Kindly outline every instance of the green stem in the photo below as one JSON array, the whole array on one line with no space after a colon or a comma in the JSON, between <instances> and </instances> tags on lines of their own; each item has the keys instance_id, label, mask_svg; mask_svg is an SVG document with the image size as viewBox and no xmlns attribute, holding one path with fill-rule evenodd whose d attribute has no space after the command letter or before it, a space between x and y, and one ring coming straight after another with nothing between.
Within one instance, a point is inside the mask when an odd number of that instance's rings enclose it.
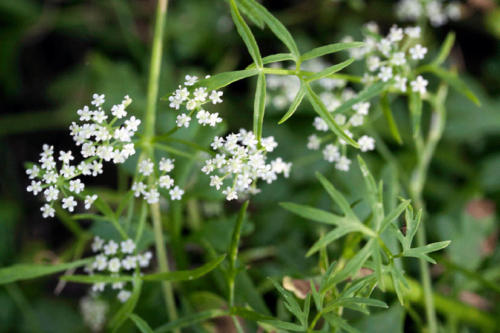
<instances>
[{"instance_id":1,"label":"green stem","mask_svg":"<svg viewBox=\"0 0 500 333\"><path fill-rule=\"evenodd\" d=\"M446 116L446 112L444 105L447 94L447 87L443 83L439 88L435 98L430 100L433 107L430 126L426 142L425 143L420 131L415 141L418 161L417 166L413 173L409 188L410 192L415 208L425 210L425 203L423 199L423 190L427 176L427 172L438 142L442 135ZM425 304L426 316L428 323L430 333L437 333L437 321L434 300L432 293L432 283L428 264L424 259L419 259L419 264ZM426 236L425 225L423 222L417 232L417 245L422 246L426 245Z\"/></svg>"},{"instance_id":2,"label":"green stem","mask_svg":"<svg viewBox=\"0 0 500 333\"><path fill-rule=\"evenodd\" d=\"M167 11L168 0L158 0L156 13L152 51L150 63L150 69L147 96L147 103L144 124L144 150L143 154L147 155L154 160L154 151L152 143L155 135L156 107L158 96L158 90L161 67L161 63L165 20ZM161 219L161 214L159 204L151 204L151 215L155 237L155 244L158 263L160 272L169 272L167 252L163 235L163 229ZM166 303L169 319L174 322L178 317L171 283L164 281L162 282L163 296ZM154 176L150 176L149 181L150 183L154 181Z\"/></svg>"}]
</instances>

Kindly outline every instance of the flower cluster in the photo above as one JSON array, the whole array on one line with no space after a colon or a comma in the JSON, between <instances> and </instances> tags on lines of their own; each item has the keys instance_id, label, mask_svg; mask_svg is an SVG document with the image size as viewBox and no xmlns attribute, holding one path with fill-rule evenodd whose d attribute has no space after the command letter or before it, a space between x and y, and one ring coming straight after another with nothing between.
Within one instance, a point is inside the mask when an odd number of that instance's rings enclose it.
<instances>
[{"instance_id":1,"label":"flower cluster","mask_svg":"<svg viewBox=\"0 0 500 333\"><path fill-rule=\"evenodd\" d=\"M185 79L184 86L179 86L177 90L169 97L170 107L178 111L183 105L189 113L183 113L177 116L176 123L178 127L189 127L193 115L196 111L196 119L200 125L204 126L208 125L214 127L223 120L217 112L211 113L203 109L203 106L208 103L217 104L222 102L222 98L223 92L214 90L210 91L210 93L206 87L195 87L191 93L188 88L194 85L198 81L198 77L194 76L186 75Z\"/></svg>"},{"instance_id":2,"label":"flower cluster","mask_svg":"<svg viewBox=\"0 0 500 333\"><path fill-rule=\"evenodd\" d=\"M414 68L417 63L424 58L427 52L427 48L418 43L421 33L420 27L409 27L403 28L393 25L386 37L379 35L379 31L378 26L374 23L367 23L366 28L368 35L365 39L365 47L357 49L352 55L358 58L366 58L367 73L365 73L363 80L365 84L370 84L376 81L392 82L392 86L397 92L406 93L409 88L414 92L421 94L426 94L428 81L421 76L414 77Z\"/></svg>"},{"instance_id":3,"label":"flower cluster","mask_svg":"<svg viewBox=\"0 0 500 333\"><path fill-rule=\"evenodd\" d=\"M103 328L106 321L106 318L109 308L108 304L104 301L100 299L86 296L80 300L80 308L82 315L84 323L90 328L92 332L100 332Z\"/></svg>"},{"instance_id":4,"label":"flower cluster","mask_svg":"<svg viewBox=\"0 0 500 333\"><path fill-rule=\"evenodd\" d=\"M400 20L416 22L423 18L428 18L431 25L436 27L444 25L450 20L459 20L462 16L460 4L458 1L430 0L400 0L396 5L395 9L396 11L396 15Z\"/></svg>"},{"instance_id":5,"label":"flower cluster","mask_svg":"<svg viewBox=\"0 0 500 333\"><path fill-rule=\"evenodd\" d=\"M158 170L159 177L152 183L147 184L143 181L145 177L155 174L155 165L151 159L147 158L141 161L138 166L140 177L137 181L133 183L132 188L136 197L144 196L142 197L150 204L158 203L160 196L159 189L168 190L171 200L180 200L185 191L181 189L178 186L174 186L174 179L169 174L174 168L174 164L175 160L171 159L163 158L159 161Z\"/></svg>"},{"instance_id":6,"label":"flower cluster","mask_svg":"<svg viewBox=\"0 0 500 333\"><path fill-rule=\"evenodd\" d=\"M92 263L85 267L85 271L91 276L96 272L103 274L107 273L113 276L119 276L128 273L134 273L135 270L148 267L152 258L152 253L148 251L141 254L137 254L135 243L130 239L118 243L112 240L106 242L96 235L91 246L92 250L96 255L95 259ZM131 291L127 289L126 282L116 282L111 284L111 290L119 290L117 297L122 304L131 296ZM92 292L95 294L105 291L106 283L100 282L92 285Z\"/></svg>"},{"instance_id":7,"label":"flower cluster","mask_svg":"<svg viewBox=\"0 0 500 333\"><path fill-rule=\"evenodd\" d=\"M54 205L61 199L62 208L72 213L77 205L77 198L84 200L85 209L89 209L96 199L98 195L84 195L85 185L78 176L96 176L103 173L103 161L117 163L122 163L136 152L131 139L139 127L140 121L133 116L123 122L123 126L118 125L119 121L127 115L126 108L132 101L127 95L121 103L112 107L111 114L115 117L107 123L108 116L102 108L104 101L104 95L94 94L91 104L96 108L92 110L87 106L77 111L80 120L84 122L81 126L74 121L70 127L71 134L77 146L81 146L81 154L85 159L78 164L74 164L75 157L71 151L60 151L56 154L53 147L44 143L38 164L34 164L25 171L32 183L26 189L34 195L43 193L46 202L41 208L43 218L54 217L55 213ZM61 162L58 169L57 162Z\"/></svg>"},{"instance_id":8,"label":"flower cluster","mask_svg":"<svg viewBox=\"0 0 500 333\"><path fill-rule=\"evenodd\" d=\"M341 171L348 171L350 167L351 161L347 156L347 151L348 147L346 142L342 139L337 137L332 134L327 134L320 136L316 134L312 134L308 138L307 148L313 150L319 150L324 143L322 154L324 159L331 163L335 163L335 168ZM339 126L341 126L344 131L350 138L354 138L355 127L359 130L364 122L364 118L368 115L370 107L370 102L363 102L353 105L352 109L343 114L335 114L334 119ZM356 140L362 152L370 151L375 149L375 140L371 137L366 135L362 135ZM321 95L321 97L326 106L329 100L333 100L339 103L353 97L351 90L344 90L342 96L336 97L331 93ZM320 132L328 132L329 128L325 121L320 117L316 117L313 122L314 128ZM335 110L336 106L328 109L331 112Z\"/></svg>"},{"instance_id":9,"label":"flower cluster","mask_svg":"<svg viewBox=\"0 0 500 333\"><path fill-rule=\"evenodd\" d=\"M211 146L217 153L215 157L208 159L202 169L205 174L210 175L210 186L214 187L218 190L222 189L222 193L225 195L227 200L234 200L248 194L254 194L260 192L256 186L257 180L260 179L270 183L277 179L277 174L283 174L286 179L289 175L291 164L284 162L281 158L277 158L270 163L266 163L268 152L272 152L277 146L277 144L273 137L262 138L259 143L253 132L240 129L239 133L231 133L224 138L220 137L215 137ZM229 180L230 185L224 185L225 180Z\"/></svg>"}]
</instances>

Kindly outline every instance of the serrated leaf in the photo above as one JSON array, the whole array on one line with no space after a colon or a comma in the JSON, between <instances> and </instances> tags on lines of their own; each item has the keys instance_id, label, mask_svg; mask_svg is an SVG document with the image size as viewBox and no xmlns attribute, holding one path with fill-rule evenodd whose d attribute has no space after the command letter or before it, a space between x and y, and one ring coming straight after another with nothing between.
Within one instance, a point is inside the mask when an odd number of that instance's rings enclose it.
<instances>
[{"instance_id":1,"label":"serrated leaf","mask_svg":"<svg viewBox=\"0 0 500 333\"><path fill-rule=\"evenodd\" d=\"M305 53L301 56L301 60L304 61L314 58L333 53L352 48L360 47L364 46L364 42L348 42L346 43L335 43L315 48Z\"/></svg>"},{"instance_id":2,"label":"serrated leaf","mask_svg":"<svg viewBox=\"0 0 500 333\"><path fill-rule=\"evenodd\" d=\"M331 225L342 226L348 225L354 222L349 222L347 218L337 215L330 213L326 211L309 206L297 204L289 202L280 203L280 206L306 219L312 220L314 221Z\"/></svg>"},{"instance_id":3,"label":"serrated leaf","mask_svg":"<svg viewBox=\"0 0 500 333\"><path fill-rule=\"evenodd\" d=\"M162 333L169 332L173 330L193 325L197 323L206 321L207 320L215 318L229 315L229 311L217 309L212 309L214 310L209 310L203 311L182 317L182 318L172 321L159 327L155 329L154 333Z\"/></svg>"},{"instance_id":4,"label":"serrated leaf","mask_svg":"<svg viewBox=\"0 0 500 333\"><path fill-rule=\"evenodd\" d=\"M7 267L0 269L0 284L4 284L11 283L17 281L23 280L32 279L60 272L70 269L80 267L85 265L91 262L91 258L88 259L80 260L73 262L53 265L31 264L20 264Z\"/></svg>"},{"instance_id":5,"label":"serrated leaf","mask_svg":"<svg viewBox=\"0 0 500 333\"><path fill-rule=\"evenodd\" d=\"M307 81L310 82L324 78L329 76L343 69L348 66L355 60L354 58L350 58L350 59L329 67L308 77L307 76Z\"/></svg>"},{"instance_id":6,"label":"serrated leaf","mask_svg":"<svg viewBox=\"0 0 500 333\"><path fill-rule=\"evenodd\" d=\"M384 94L381 98L381 108L385 117L391 133L393 137L396 141L397 143L402 144L403 142L396 123L393 116L392 110L390 106L389 99L387 94Z\"/></svg>"},{"instance_id":7,"label":"serrated leaf","mask_svg":"<svg viewBox=\"0 0 500 333\"><path fill-rule=\"evenodd\" d=\"M113 331L117 331L129 316L134 310L140 296L142 288L142 281L138 275L134 277L132 294L126 302L122 306L115 315L109 322L109 327L113 329Z\"/></svg>"},{"instance_id":8,"label":"serrated leaf","mask_svg":"<svg viewBox=\"0 0 500 333\"><path fill-rule=\"evenodd\" d=\"M190 270L182 270L170 272L165 272L145 275L140 278L146 281L172 281L170 282L179 281L184 281L193 280L201 277L205 275L215 269L224 259L226 255L224 254L200 267Z\"/></svg>"},{"instance_id":9,"label":"serrated leaf","mask_svg":"<svg viewBox=\"0 0 500 333\"><path fill-rule=\"evenodd\" d=\"M263 6L254 0L238 0L239 3L248 3L249 7L253 7L265 23L275 35L278 38L284 43L297 60L300 56L299 51L295 42L293 38L289 32L283 24L276 18Z\"/></svg>"},{"instance_id":10,"label":"serrated leaf","mask_svg":"<svg viewBox=\"0 0 500 333\"><path fill-rule=\"evenodd\" d=\"M290 106L288 110L285 115L281 118L278 124L282 124L283 123L287 120L294 114L298 107L301 103L306 93L306 90L303 84L301 86Z\"/></svg>"},{"instance_id":11,"label":"serrated leaf","mask_svg":"<svg viewBox=\"0 0 500 333\"><path fill-rule=\"evenodd\" d=\"M451 242L452 241L440 241L442 242L437 242L425 245L425 246L418 247L409 249L405 249L402 254L407 257L414 257L423 259L433 264L436 264L435 260L428 256L427 253L429 253L437 251L447 247Z\"/></svg>"},{"instance_id":12,"label":"serrated leaf","mask_svg":"<svg viewBox=\"0 0 500 333\"><path fill-rule=\"evenodd\" d=\"M136 326L140 331L142 333L152 333L154 332L147 322L135 314L130 314L129 318L133 321Z\"/></svg>"},{"instance_id":13,"label":"serrated leaf","mask_svg":"<svg viewBox=\"0 0 500 333\"><path fill-rule=\"evenodd\" d=\"M230 0L230 5L232 18L238 32L246 46L254 62L258 68L262 68L263 64L261 54L255 39L250 29L239 13L235 0Z\"/></svg>"},{"instance_id":14,"label":"serrated leaf","mask_svg":"<svg viewBox=\"0 0 500 333\"><path fill-rule=\"evenodd\" d=\"M306 94L313 108L318 114L328 125L331 130L338 136L348 143L356 148L359 148L359 145L351 138L347 135L344 131L335 121L332 115L326 108L324 104L321 100L312 89L307 82L303 82L306 88Z\"/></svg>"},{"instance_id":15,"label":"serrated leaf","mask_svg":"<svg viewBox=\"0 0 500 333\"><path fill-rule=\"evenodd\" d=\"M432 62L431 64L435 66L439 66L440 65L447 59L450 52L454 44L455 39L455 35L453 32L449 32L444 42L443 43L437 56Z\"/></svg>"},{"instance_id":16,"label":"serrated leaf","mask_svg":"<svg viewBox=\"0 0 500 333\"><path fill-rule=\"evenodd\" d=\"M358 221L356 216L350 205L341 193L334 188L334 187L324 176L317 172L316 176L333 201L337 204L342 211L348 218Z\"/></svg>"},{"instance_id":17,"label":"serrated leaf","mask_svg":"<svg viewBox=\"0 0 500 333\"><path fill-rule=\"evenodd\" d=\"M114 276L94 274L92 275L69 275L61 276L60 280L71 282L88 284L101 283L107 283L128 282L133 281L135 277L126 275L118 276Z\"/></svg>"},{"instance_id":18,"label":"serrated leaf","mask_svg":"<svg viewBox=\"0 0 500 333\"><path fill-rule=\"evenodd\" d=\"M257 139L260 142L262 135L262 130L265 112L266 100L266 82L265 75L262 71L258 76L255 94L254 104L253 123L253 129Z\"/></svg>"},{"instance_id":19,"label":"serrated leaf","mask_svg":"<svg viewBox=\"0 0 500 333\"><path fill-rule=\"evenodd\" d=\"M256 75L261 71L255 68L250 68L248 69L225 72L214 75L206 79L201 80L196 83L194 87L205 87L209 90L216 90L224 87L234 82Z\"/></svg>"},{"instance_id":20,"label":"serrated leaf","mask_svg":"<svg viewBox=\"0 0 500 333\"><path fill-rule=\"evenodd\" d=\"M457 74L446 70L439 67L431 66L423 66L422 71L431 72L447 83L461 94L468 98L471 101L478 106L482 105L479 100L475 94L468 88L464 81L461 80Z\"/></svg>"},{"instance_id":21,"label":"serrated leaf","mask_svg":"<svg viewBox=\"0 0 500 333\"><path fill-rule=\"evenodd\" d=\"M358 224L350 224L348 225L340 226L329 232L324 236L320 238L317 242L316 241L307 253L306 256L307 258L322 248L327 246L331 243L347 234L362 230Z\"/></svg>"}]
</instances>

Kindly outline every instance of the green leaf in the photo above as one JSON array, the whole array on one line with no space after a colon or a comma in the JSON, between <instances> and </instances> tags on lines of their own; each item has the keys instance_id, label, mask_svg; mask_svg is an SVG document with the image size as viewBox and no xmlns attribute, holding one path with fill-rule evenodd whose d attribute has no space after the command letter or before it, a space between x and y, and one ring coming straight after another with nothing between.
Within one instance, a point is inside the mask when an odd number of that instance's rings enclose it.
<instances>
[{"instance_id":1,"label":"green leaf","mask_svg":"<svg viewBox=\"0 0 500 333\"><path fill-rule=\"evenodd\" d=\"M340 192L336 190L332 184L321 174L318 172L316 172L316 176L333 201L336 203L347 217L354 220L359 221L356 216L349 203Z\"/></svg>"},{"instance_id":2,"label":"green leaf","mask_svg":"<svg viewBox=\"0 0 500 333\"><path fill-rule=\"evenodd\" d=\"M323 316L331 326L336 328L340 328L344 331L351 333L359 333L359 331L353 327L348 324L345 320L338 316L330 312L331 313L327 313Z\"/></svg>"},{"instance_id":3,"label":"green leaf","mask_svg":"<svg viewBox=\"0 0 500 333\"><path fill-rule=\"evenodd\" d=\"M277 53L279 54L275 54L267 56L263 58L262 59L264 65L271 63L279 62L284 61L294 61L295 59L292 54L288 53ZM251 69L256 69L256 66L254 62L246 67L246 70Z\"/></svg>"},{"instance_id":4,"label":"green leaf","mask_svg":"<svg viewBox=\"0 0 500 333\"><path fill-rule=\"evenodd\" d=\"M455 38L455 33L451 32L449 32L446 38L441 47L437 57L433 60L431 64L437 67L438 66L442 64L447 58L454 44Z\"/></svg>"},{"instance_id":5,"label":"green leaf","mask_svg":"<svg viewBox=\"0 0 500 333\"><path fill-rule=\"evenodd\" d=\"M386 303L379 300L369 298L357 297L351 297L347 298L341 298L334 301L330 304L326 306L325 305L324 312L326 313L332 311L341 306L347 306L352 304L368 306L375 307L388 308L387 304Z\"/></svg>"},{"instance_id":6,"label":"green leaf","mask_svg":"<svg viewBox=\"0 0 500 333\"><path fill-rule=\"evenodd\" d=\"M346 217L339 216L326 211L309 206L297 204L289 202L280 203L280 206L306 219L314 221L331 225L342 226L348 225L354 222L349 222Z\"/></svg>"},{"instance_id":7,"label":"green leaf","mask_svg":"<svg viewBox=\"0 0 500 333\"><path fill-rule=\"evenodd\" d=\"M310 82L327 77L343 69L348 66L356 59L352 58L335 65L328 67L327 68L308 77L307 76L307 81Z\"/></svg>"},{"instance_id":8,"label":"green leaf","mask_svg":"<svg viewBox=\"0 0 500 333\"><path fill-rule=\"evenodd\" d=\"M182 281L193 280L199 278L208 273L217 267L224 259L226 255L224 254L202 266L192 270L183 270L144 275L141 278L146 281Z\"/></svg>"},{"instance_id":9,"label":"green leaf","mask_svg":"<svg viewBox=\"0 0 500 333\"><path fill-rule=\"evenodd\" d=\"M246 23L241 16L236 5L235 0L230 0L231 14L235 25L239 34L243 40L254 62L258 68L262 68L263 64L259 48L253 35L250 29Z\"/></svg>"},{"instance_id":10,"label":"green leaf","mask_svg":"<svg viewBox=\"0 0 500 333\"><path fill-rule=\"evenodd\" d=\"M337 283L342 281L349 277L353 277L361 268L366 261L371 255L373 251L378 250L372 245L374 244L373 239L367 242L361 251L359 251L355 256L350 259L342 271L338 272L333 278L328 281L328 288L333 286Z\"/></svg>"},{"instance_id":11,"label":"green leaf","mask_svg":"<svg viewBox=\"0 0 500 333\"><path fill-rule=\"evenodd\" d=\"M240 307L233 307L231 310L231 314L247 319L252 321L265 323L277 328L294 331L303 331L303 327L295 324L281 321L277 320L272 317L258 313L252 310Z\"/></svg>"},{"instance_id":12,"label":"green leaf","mask_svg":"<svg viewBox=\"0 0 500 333\"><path fill-rule=\"evenodd\" d=\"M130 315L134 310L140 296L142 287L142 280L136 275L133 282L133 289L132 293L130 297L122 306L115 315L109 322L109 327L113 329L113 331L117 331Z\"/></svg>"},{"instance_id":13,"label":"green leaf","mask_svg":"<svg viewBox=\"0 0 500 333\"><path fill-rule=\"evenodd\" d=\"M348 42L346 43L335 43L315 48L305 53L301 56L301 60L304 61L314 58L333 53L352 48L360 47L364 46L364 42Z\"/></svg>"},{"instance_id":14,"label":"green leaf","mask_svg":"<svg viewBox=\"0 0 500 333\"><path fill-rule=\"evenodd\" d=\"M235 274L235 266L238 253L238 249L241 232L242 227L243 223L249 203L248 199L242 206L239 212L233 232L230 245L228 250L229 256L230 268L231 274Z\"/></svg>"},{"instance_id":15,"label":"green leaf","mask_svg":"<svg viewBox=\"0 0 500 333\"><path fill-rule=\"evenodd\" d=\"M360 102L366 101L379 94L389 85L392 84L392 81L384 82L381 81L369 86L361 91L361 92L335 109L334 113L343 113L348 110L354 105Z\"/></svg>"},{"instance_id":16,"label":"green leaf","mask_svg":"<svg viewBox=\"0 0 500 333\"><path fill-rule=\"evenodd\" d=\"M306 88L302 84L298 92L285 115L281 118L278 124L282 124L283 123L287 120L294 114L298 107L301 103L304 97L306 92Z\"/></svg>"},{"instance_id":17,"label":"green leaf","mask_svg":"<svg viewBox=\"0 0 500 333\"><path fill-rule=\"evenodd\" d=\"M129 282L134 280L134 276L128 276L124 275L120 276L114 276L94 274L95 275L63 275L60 279L65 281L72 282L89 284L100 283L110 283L125 282Z\"/></svg>"},{"instance_id":18,"label":"green leaf","mask_svg":"<svg viewBox=\"0 0 500 333\"><path fill-rule=\"evenodd\" d=\"M255 68L241 70L225 72L214 75L206 79L201 80L196 83L195 86L205 87L209 90L216 90L224 87L234 82L259 74L259 70Z\"/></svg>"},{"instance_id":19,"label":"green leaf","mask_svg":"<svg viewBox=\"0 0 500 333\"><path fill-rule=\"evenodd\" d=\"M327 110L325 106L321 100L311 88L307 82L303 82L306 88L306 93L309 100L314 109L323 120L327 123L329 127L334 133L345 141L350 144L356 148L359 148L359 145L345 133L341 127L336 123L331 113Z\"/></svg>"},{"instance_id":20,"label":"green leaf","mask_svg":"<svg viewBox=\"0 0 500 333\"><path fill-rule=\"evenodd\" d=\"M261 72L258 77L256 89L254 102L253 125L253 129L257 139L260 142L262 135L262 130L265 111L266 101L266 83L265 74Z\"/></svg>"},{"instance_id":21,"label":"green leaf","mask_svg":"<svg viewBox=\"0 0 500 333\"><path fill-rule=\"evenodd\" d=\"M360 225L356 224L350 224L348 225L340 226L329 232L324 236L322 237L316 242L314 244L308 252L307 251L306 257L310 256L322 248L325 247L334 241L340 238L349 233L353 232L360 231Z\"/></svg>"},{"instance_id":22,"label":"green leaf","mask_svg":"<svg viewBox=\"0 0 500 333\"><path fill-rule=\"evenodd\" d=\"M197 323L202 322L215 318L229 315L229 311L217 309L213 309L211 310L207 310L192 314L170 322L155 329L154 333L161 333L173 331L173 330L193 325Z\"/></svg>"},{"instance_id":23,"label":"green leaf","mask_svg":"<svg viewBox=\"0 0 500 333\"><path fill-rule=\"evenodd\" d=\"M129 318L133 321L137 328L143 333L152 333L154 332L147 322L135 314L130 314Z\"/></svg>"},{"instance_id":24,"label":"green leaf","mask_svg":"<svg viewBox=\"0 0 500 333\"><path fill-rule=\"evenodd\" d=\"M407 244L403 244L405 248L410 248L412 242L415 236L421 221L422 213L422 209L420 209L415 217L413 215L413 210L411 206L409 206L405 213L406 227L407 227L405 239Z\"/></svg>"},{"instance_id":25,"label":"green leaf","mask_svg":"<svg viewBox=\"0 0 500 333\"><path fill-rule=\"evenodd\" d=\"M303 322L304 316L304 315L301 308L292 293L289 292L284 289L280 284L275 281L271 279L270 279L273 284L275 287L279 292L284 299L285 301L285 305L290 312L302 322Z\"/></svg>"},{"instance_id":26,"label":"green leaf","mask_svg":"<svg viewBox=\"0 0 500 333\"><path fill-rule=\"evenodd\" d=\"M408 98L409 108L410 112L412 121L412 127L413 135L415 138L418 134L420 130L420 126L422 114L422 100L420 94L410 90L409 95L409 100Z\"/></svg>"},{"instance_id":27,"label":"green leaf","mask_svg":"<svg viewBox=\"0 0 500 333\"><path fill-rule=\"evenodd\" d=\"M432 66L423 66L422 69L423 72L430 72L434 74L447 83L461 94L466 97L479 107L481 104L479 100L475 94L468 88L464 81L461 80L457 74L438 67Z\"/></svg>"},{"instance_id":28,"label":"green leaf","mask_svg":"<svg viewBox=\"0 0 500 333\"><path fill-rule=\"evenodd\" d=\"M387 94L383 94L381 98L381 101L380 105L387 122L389 126L390 131L393 137L396 141L397 143L402 144L403 142L396 123L393 117L393 114L390 106L389 99Z\"/></svg>"},{"instance_id":29,"label":"green leaf","mask_svg":"<svg viewBox=\"0 0 500 333\"><path fill-rule=\"evenodd\" d=\"M276 18L263 6L254 0L238 0L238 3L248 3L250 8L251 5L258 14L264 21L270 29L287 47L297 60L300 58L300 53L295 42L293 38L289 32L283 24Z\"/></svg>"},{"instance_id":30,"label":"green leaf","mask_svg":"<svg viewBox=\"0 0 500 333\"><path fill-rule=\"evenodd\" d=\"M426 260L431 263L434 264L436 263L435 260L428 256L427 253L429 253L437 251L447 247L451 242L452 241L440 241L442 242L437 242L425 245L425 246L418 247L404 250L402 255L409 257L414 257Z\"/></svg>"},{"instance_id":31,"label":"green leaf","mask_svg":"<svg viewBox=\"0 0 500 333\"><path fill-rule=\"evenodd\" d=\"M31 264L20 264L0 269L0 284L5 284L23 280L32 279L64 271L66 270L83 266L91 262L92 259L86 259L73 262L53 265Z\"/></svg>"},{"instance_id":32,"label":"green leaf","mask_svg":"<svg viewBox=\"0 0 500 333\"><path fill-rule=\"evenodd\" d=\"M264 29L265 25L265 23L259 12L256 8L246 1L240 1L238 0L238 6L244 16L248 17L253 23L261 29Z\"/></svg>"},{"instance_id":33,"label":"green leaf","mask_svg":"<svg viewBox=\"0 0 500 333\"><path fill-rule=\"evenodd\" d=\"M406 209L409 205L410 204L410 200L402 200L404 201L400 204L392 211L387 215L381 223L380 229L379 233L381 234L389 225L391 223L399 217Z\"/></svg>"}]
</instances>

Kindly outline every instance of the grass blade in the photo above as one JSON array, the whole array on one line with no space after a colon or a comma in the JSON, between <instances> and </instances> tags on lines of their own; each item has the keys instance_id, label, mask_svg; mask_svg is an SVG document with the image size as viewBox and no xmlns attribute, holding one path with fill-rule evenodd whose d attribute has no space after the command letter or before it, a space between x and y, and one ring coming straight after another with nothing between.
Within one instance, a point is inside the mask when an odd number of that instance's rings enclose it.
<instances>
[{"instance_id":1,"label":"grass blade","mask_svg":"<svg viewBox=\"0 0 500 333\"><path fill-rule=\"evenodd\" d=\"M283 123L287 120L294 114L298 107L301 103L306 93L306 89L305 88L302 84L297 94L291 104L286 114L282 117L278 123L278 124L282 124Z\"/></svg>"},{"instance_id":2,"label":"grass blade","mask_svg":"<svg viewBox=\"0 0 500 333\"><path fill-rule=\"evenodd\" d=\"M20 264L0 269L0 284L4 284L11 283L16 281L32 279L64 271L66 270L83 266L91 262L92 259L88 259L80 260L73 262L54 265L30 264Z\"/></svg>"},{"instance_id":3,"label":"grass blade","mask_svg":"<svg viewBox=\"0 0 500 333\"><path fill-rule=\"evenodd\" d=\"M253 129L257 139L260 142L262 135L262 130L264 118L266 102L266 83L265 74L261 72L258 77L255 95L254 104L253 125Z\"/></svg>"}]
</instances>

